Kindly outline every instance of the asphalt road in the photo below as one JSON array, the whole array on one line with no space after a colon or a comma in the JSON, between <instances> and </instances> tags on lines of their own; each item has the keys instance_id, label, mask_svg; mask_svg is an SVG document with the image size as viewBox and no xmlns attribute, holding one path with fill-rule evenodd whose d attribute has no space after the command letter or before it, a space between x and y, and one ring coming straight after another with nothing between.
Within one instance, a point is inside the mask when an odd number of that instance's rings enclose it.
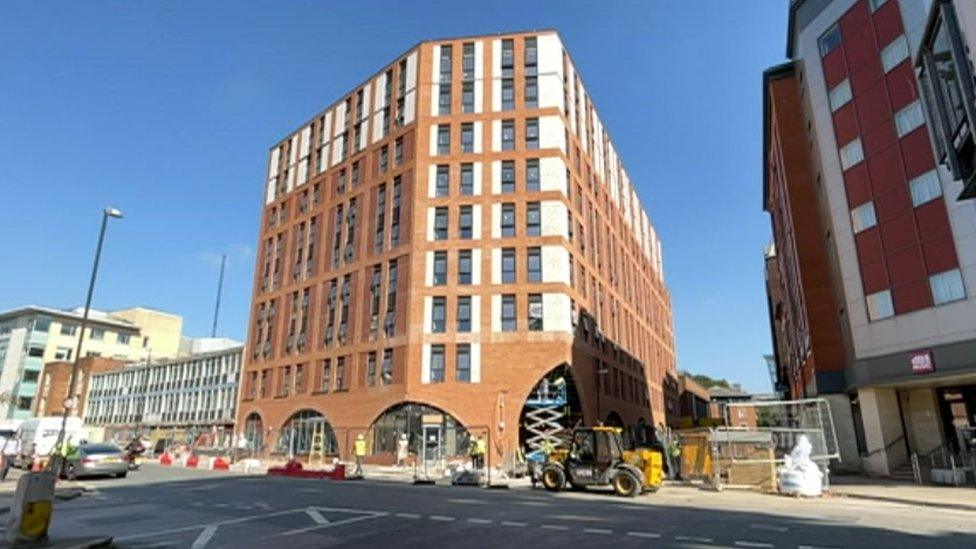
<instances>
[{"instance_id":1,"label":"asphalt road","mask_svg":"<svg viewBox=\"0 0 976 549\"><path fill-rule=\"evenodd\" d=\"M425 486L373 481L336 482L262 477L247 477L150 465L122 480L92 480L93 492L75 500L56 503L52 533L54 539L102 534L115 537L117 547L207 547L281 547L296 548L340 546L437 547L509 547L520 545L591 547L660 545L686 547L791 548L876 547L976 547L976 513L844 499L801 500L740 492L708 492L686 487L667 487L658 493L628 500L601 493L550 493L532 489L488 490L472 487Z\"/></svg>"}]
</instances>

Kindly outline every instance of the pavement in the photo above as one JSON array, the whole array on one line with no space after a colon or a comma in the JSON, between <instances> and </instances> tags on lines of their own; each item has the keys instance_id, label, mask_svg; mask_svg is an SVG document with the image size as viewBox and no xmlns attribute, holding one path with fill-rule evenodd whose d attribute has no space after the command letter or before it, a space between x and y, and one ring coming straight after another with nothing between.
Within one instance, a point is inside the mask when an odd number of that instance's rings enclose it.
<instances>
[{"instance_id":1,"label":"pavement","mask_svg":"<svg viewBox=\"0 0 976 549\"><path fill-rule=\"evenodd\" d=\"M976 512L976 489L972 486L948 486L918 485L911 483L857 476L832 476L830 491L833 496L897 503L919 506L970 511Z\"/></svg>"},{"instance_id":2,"label":"pavement","mask_svg":"<svg viewBox=\"0 0 976 549\"><path fill-rule=\"evenodd\" d=\"M814 499L781 497L736 490L717 492L670 484L657 493L630 499L617 498L608 492L562 492L554 494L515 483L510 490L487 490L475 487L425 486L371 479L347 482L259 476L148 465L124 479L85 480L87 490L77 499L56 501L51 532L53 540L111 535L117 548L191 547L195 548L287 546L291 549L338 546L457 547L508 547L518 544L592 546L641 546L766 548L781 547L816 549L873 546L896 547L976 547L976 512L836 496Z\"/></svg>"}]
</instances>

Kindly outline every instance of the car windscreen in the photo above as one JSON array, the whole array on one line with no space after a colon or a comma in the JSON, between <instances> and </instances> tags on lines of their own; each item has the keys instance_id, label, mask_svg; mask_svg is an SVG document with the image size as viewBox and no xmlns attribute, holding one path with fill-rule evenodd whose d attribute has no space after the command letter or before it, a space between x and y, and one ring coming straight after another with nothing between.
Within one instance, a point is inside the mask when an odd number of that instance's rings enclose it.
<instances>
[{"instance_id":1,"label":"car windscreen","mask_svg":"<svg viewBox=\"0 0 976 549\"><path fill-rule=\"evenodd\" d=\"M87 454L98 454L117 453L121 453L121 451L118 447L111 445L84 445L79 449Z\"/></svg>"}]
</instances>

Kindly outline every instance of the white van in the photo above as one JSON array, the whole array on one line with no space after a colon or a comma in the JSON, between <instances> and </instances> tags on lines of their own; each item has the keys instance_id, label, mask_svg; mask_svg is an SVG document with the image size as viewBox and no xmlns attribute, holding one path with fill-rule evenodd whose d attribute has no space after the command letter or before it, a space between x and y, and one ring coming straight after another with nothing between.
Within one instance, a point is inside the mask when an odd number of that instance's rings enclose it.
<instances>
[{"instance_id":1,"label":"white van","mask_svg":"<svg viewBox=\"0 0 976 549\"><path fill-rule=\"evenodd\" d=\"M62 422L62 417L55 416L26 419L22 422L18 430L19 438L21 442L20 465L25 466L29 465L33 458L47 458L52 452L57 441ZM84 434L81 417L69 417L66 424L65 439L77 444Z\"/></svg>"}]
</instances>

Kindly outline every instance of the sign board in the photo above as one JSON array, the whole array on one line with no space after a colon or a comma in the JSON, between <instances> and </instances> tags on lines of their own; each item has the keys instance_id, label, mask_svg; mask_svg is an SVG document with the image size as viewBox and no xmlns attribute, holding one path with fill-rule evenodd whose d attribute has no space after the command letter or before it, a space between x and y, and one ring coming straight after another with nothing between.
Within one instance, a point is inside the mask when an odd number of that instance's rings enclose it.
<instances>
[{"instance_id":1,"label":"sign board","mask_svg":"<svg viewBox=\"0 0 976 549\"><path fill-rule=\"evenodd\" d=\"M910 358L913 374L925 374L935 372L934 363L931 350L924 350L911 353Z\"/></svg>"},{"instance_id":2,"label":"sign board","mask_svg":"<svg viewBox=\"0 0 976 549\"><path fill-rule=\"evenodd\" d=\"M443 422L443 414L424 414L422 417L422 423L425 425L441 425Z\"/></svg>"}]
</instances>

